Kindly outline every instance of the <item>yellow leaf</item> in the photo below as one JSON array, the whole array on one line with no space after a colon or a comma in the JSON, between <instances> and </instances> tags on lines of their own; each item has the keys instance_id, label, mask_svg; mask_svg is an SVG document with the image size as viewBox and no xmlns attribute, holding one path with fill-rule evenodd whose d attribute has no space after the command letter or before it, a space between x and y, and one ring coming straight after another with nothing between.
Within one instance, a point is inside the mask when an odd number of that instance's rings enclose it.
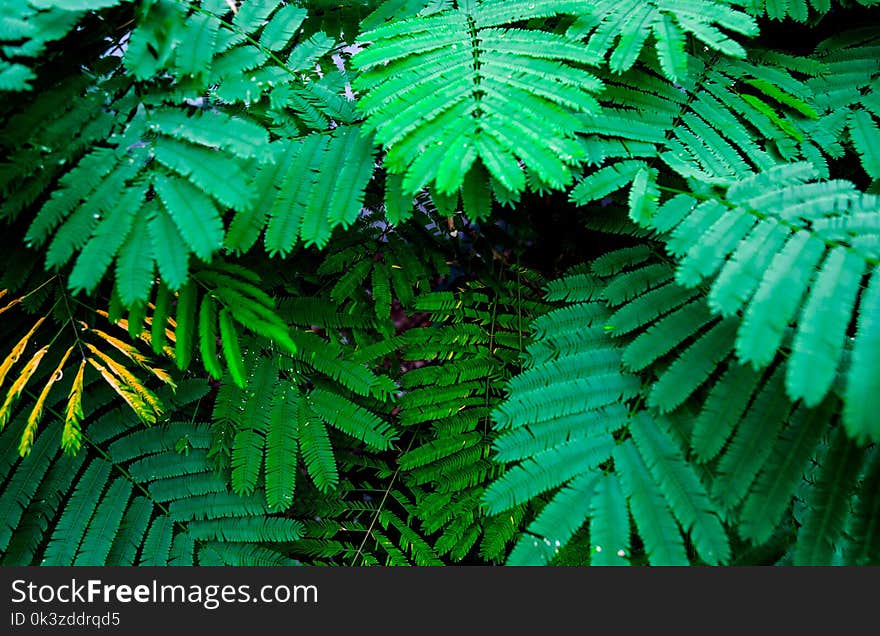
<instances>
[{"instance_id":1,"label":"yellow leaf","mask_svg":"<svg viewBox=\"0 0 880 636\"><path fill-rule=\"evenodd\" d=\"M150 372L160 380L176 389L176 385L167 372L162 369L149 366L149 361L148 357L140 352L133 346L98 329L91 329L91 332L96 334L142 368Z\"/></svg>"},{"instance_id":2,"label":"yellow leaf","mask_svg":"<svg viewBox=\"0 0 880 636\"><path fill-rule=\"evenodd\" d=\"M153 373L156 377L176 391L177 386L167 371L161 368L157 367L148 367L148 370Z\"/></svg>"},{"instance_id":3,"label":"yellow leaf","mask_svg":"<svg viewBox=\"0 0 880 636\"><path fill-rule=\"evenodd\" d=\"M90 332L96 334L104 340L138 365L146 369L147 357L141 353L133 346L125 342L98 329L91 329Z\"/></svg>"},{"instance_id":4,"label":"yellow leaf","mask_svg":"<svg viewBox=\"0 0 880 636\"><path fill-rule=\"evenodd\" d=\"M43 409L49 393L54 384L62 377L62 369L73 349L73 344L64 354L61 360L52 374L44 386L28 418L26 427L22 435L19 446L19 454L23 457L29 453L35 438L37 428L43 414Z\"/></svg>"},{"instance_id":5,"label":"yellow leaf","mask_svg":"<svg viewBox=\"0 0 880 636\"><path fill-rule=\"evenodd\" d=\"M4 313L5 312L11 308L21 303L22 299L20 298L16 298L11 301L6 305L4 307L0 308L0 314Z\"/></svg>"},{"instance_id":6,"label":"yellow leaf","mask_svg":"<svg viewBox=\"0 0 880 636\"><path fill-rule=\"evenodd\" d=\"M104 379L126 402L129 406L142 421L147 424L155 423L156 419L156 415L131 388L124 384L105 367L98 362L93 358L87 358L88 362L99 372Z\"/></svg>"},{"instance_id":7,"label":"yellow leaf","mask_svg":"<svg viewBox=\"0 0 880 636\"><path fill-rule=\"evenodd\" d=\"M39 319L14 347L10 353L0 366L0 386L2 386L9 371L24 351L30 339L35 332L47 317L44 316Z\"/></svg>"},{"instance_id":8,"label":"yellow leaf","mask_svg":"<svg viewBox=\"0 0 880 636\"><path fill-rule=\"evenodd\" d=\"M162 415L162 407L157 397L142 384L139 379L135 376L122 365L100 350L90 343L86 345L110 370L114 374L132 391L139 397L142 403L154 411L155 415L151 418L149 423L155 422L158 417Z\"/></svg>"},{"instance_id":9,"label":"yellow leaf","mask_svg":"<svg viewBox=\"0 0 880 636\"><path fill-rule=\"evenodd\" d=\"M75 454L81 446L81 434L80 423L83 418L82 402L83 386L83 377L86 359L81 361L68 397L61 443L62 448L66 454Z\"/></svg>"},{"instance_id":10,"label":"yellow leaf","mask_svg":"<svg viewBox=\"0 0 880 636\"><path fill-rule=\"evenodd\" d=\"M48 344L35 353L22 370L19 376L10 387L5 400L2 406L0 406L0 431L4 428L10 417L12 404L20 395L28 381L36 370L49 348Z\"/></svg>"}]
</instances>

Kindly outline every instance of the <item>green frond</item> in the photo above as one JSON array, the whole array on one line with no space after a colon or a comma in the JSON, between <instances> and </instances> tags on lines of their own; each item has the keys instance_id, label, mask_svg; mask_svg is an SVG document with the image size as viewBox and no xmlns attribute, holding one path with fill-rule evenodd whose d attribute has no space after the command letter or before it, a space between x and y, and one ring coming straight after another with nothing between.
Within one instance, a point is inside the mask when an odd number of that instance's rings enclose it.
<instances>
[{"instance_id":1,"label":"green frond","mask_svg":"<svg viewBox=\"0 0 880 636\"><path fill-rule=\"evenodd\" d=\"M876 419L870 410L871 398L878 387L878 377L874 371L880 362L877 358L880 344L877 340L879 331L874 325L875 317L880 315L880 271L875 270L870 279L867 289L863 292L856 336L853 346L852 358L847 374L847 385L843 415L843 420L849 435L860 441L878 438Z\"/></svg>"},{"instance_id":2,"label":"green frond","mask_svg":"<svg viewBox=\"0 0 880 636\"><path fill-rule=\"evenodd\" d=\"M517 566L549 564L560 549L583 524L590 511L594 492L601 477L596 471L589 471L573 480L556 494L543 508L538 516L528 527L528 534L523 534L511 552L506 564Z\"/></svg>"},{"instance_id":3,"label":"green frond","mask_svg":"<svg viewBox=\"0 0 880 636\"><path fill-rule=\"evenodd\" d=\"M764 381L749 408L739 422L735 432L719 461L712 487L713 497L723 504L726 508L731 509L739 503L749 490L756 476L770 456L773 450L773 443L789 416L792 406L785 394L781 369L777 369L769 378Z\"/></svg>"},{"instance_id":4,"label":"green frond","mask_svg":"<svg viewBox=\"0 0 880 636\"><path fill-rule=\"evenodd\" d=\"M94 510L94 514L86 530L73 564L82 565L100 566L107 562L112 545L106 541L106 537L114 536L119 529L126 507L124 502L128 502L133 490L133 485L125 479L120 477L115 479L102 497L100 505Z\"/></svg>"},{"instance_id":5,"label":"green frond","mask_svg":"<svg viewBox=\"0 0 880 636\"><path fill-rule=\"evenodd\" d=\"M265 483L267 505L271 508L278 507L285 508L289 506L293 497L296 483L297 467L297 457L299 445L299 422L300 396L289 387L281 385L274 391L272 411L269 416L269 428L266 435L265 462Z\"/></svg>"},{"instance_id":6,"label":"green frond","mask_svg":"<svg viewBox=\"0 0 880 636\"><path fill-rule=\"evenodd\" d=\"M579 205L584 205L588 202L598 200L620 189L633 181L637 174L646 167L646 163L639 161L623 161L602 168L590 174L582 180L572 189L570 197L573 202Z\"/></svg>"},{"instance_id":7,"label":"green frond","mask_svg":"<svg viewBox=\"0 0 880 636\"><path fill-rule=\"evenodd\" d=\"M868 175L875 179L880 178L880 127L875 119L868 111L862 110L852 111L849 117L849 130L852 141L859 155L863 168Z\"/></svg>"},{"instance_id":8,"label":"green frond","mask_svg":"<svg viewBox=\"0 0 880 636\"><path fill-rule=\"evenodd\" d=\"M247 428L238 432L233 443L232 464L232 486L236 493L243 494L249 494L253 492L257 484L262 466L263 458L264 436L261 431L251 428Z\"/></svg>"},{"instance_id":9,"label":"green frond","mask_svg":"<svg viewBox=\"0 0 880 636\"><path fill-rule=\"evenodd\" d=\"M793 561L798 565L830 565L836 544L841 541L847 518L850 513L850 495L854 489L861 468L864 449L848 438L843 430L837 429L830 444L819 462L820 470L815 482L809 488L805 503L807 511L803 525L799 528Z\"/></svg>"},{"instance_id":10,"label":"green frond","mask_svg":"<svg viewBox=\"0 0 880 636\"><path fill-rule=\"evenodd\" d=\"M396 437L390 425L365 409L337 394L321 389L315 389L307 397L309 409L329 425L357 439L364 441L367 445L381 450L389 448Z\"/></svg>"},{"instance_id":11,"label":"green frond","mask_svg":"<svg viewBox=\"0 0 880 636\"><path fill-rule=\"evenodd\" d=\"M16 504L13 490L6 489L0 500L5 519L12 520L24 513L36 525L18 524L0 537L16 545L6 556L17 564L37 563L63 565L167 564L169 560L195 563L205 540L217 541L221 547L225 541L245 542L280 555L274 545L294 540L301 532L297 522L268 516L263 492L254 495L256 503L229 492L224 479L214 472L205 453L196 451L210 444L210 433L205 425L180 422L168 426L128 429L106 418L92 424L104 428L104 434L95 434L96 441L108 436L101 455L85 450L73 458L57 454L57 442L52 435L39 435L29 458L18 460L13 476L28 473L29 489L21 493ZM175 449L179 435L186 434L193 449L182 456ZM237 520L234 529L227 530L233 517Z\"/></svg>"},{"instance_id":12,"label":"green frond","mask_svg":"<svg viewBox=\"0 0 880 636\"><path fill-rule=\"evenodd\" d=\"M658 408L663 412L670 411L679 405L708 379L710 375L731 352L733 348L733 339L737 323L730 318L717 323L693 342L668 368L661 376L649 395L649 404Z\"/></svg>"},{"instance_id":13,"label":"green frond","mask_svg":"<svg viewBox=\"0 0 880 636\"><path fill-rule=\"evenodd\" d=\"M615 470L619 478L623 491L627 498L636 528L644 543L649 562L653 565L685 565L689 563L679 528L664 499L661 489L652 476L632 441L628 440L614 449Z\"/></svg>"},{"instance_id":14,"label":"green frond","mask_svg":"<svg viewBox=\"0 0 880 636\"><path fill-rule=\"evenodd\" d=\"M786 378L786 390L793 399L803 398L807 407L815 406L830 388L835 378L845 343L847 326L854 311L856 299L865 265L863 258L841 247L830 251L812 283L809 299L804 306L800 318L801 325L794 340Z\"/></svg>"},{"instance_id":15,"label":"green frond","mask_svg":"<svg viewBox=\"0 0 880 636\"><path fill-rule=\"evenodd\" d=\"M589 12L569 29L569 34L583 37L588 35L587 51L604 58L610 51L609 66L612 71L619 73L633 67L649 35L655 35L658 49L657 53L664 71L671 80L685 77L672 72L687 67L684 49L684 33L690 33L708 47L734 57L745 57L745 49L714 25L745 36L755 35L758 31L756 22L748 15L734 8L727 1L693 0L682 3L650 2L640 3L634 1L619 3L603 1L594 3L585 11Z\"/></svg>"},{"instance_id":16,"label":"green frond","mask_svg":"<svg viewBox=\"0 0 880 636\"><path fill-rule=\"evenodd\" d=\"M626 346L623 356L623 363L633 370L642 370L682 344L698 336L701 330L714 320L710 312L702 300L698 299L673 310L655 322ZM615 329L613 333L619 332L614 324Z\"/></svg>"},{"instance_id":17,"label":"green frond","mask_svg":"<svg viewBox=\"0 0 880 636\"><path fill-rule=\"evenodd\" d=\"M626 500L618 477L613 474L607 474L599 478L590 501L590 564L598 566L610 566L625 565L630 554L630 516Z\"/></svg>"},{"instance_id":18,"label":"green frond","mask_svg":"<svg viewBox=\"0 0 880 636\"><path fill-rule=\"evenodd\" d=\"M189 252L187 244L173 218L163 206L149 205L150 214L147 227L152 244L154 258L163 282L171 289L176 290L180 289L187 281L189 269ZM80 258L85 258L85 249Z\"/></svg>"},{"instance_id":19,"label":"green frond","mask_svg":"<svg viewBox=\"0 0 880 636\"><path fill-rule=\"evenodd\" d=\"M339 476L336 460L333 454L327 430L324 424L319 418L306 416L306 410L301 408L299 424L299 439L300 447L305 466L316 487L323 491L331 490L338 484Z\"/></svg>"},{"instance_id":20,"label":"green frond","mask_svg":"<svg viewBox=\"0 0 880 636\"><path fill-rule=\"evenodd\" d=\"M75 489L63 509L62 515L51 536L44 555L43 564L54 565L63 565L72 564L91 518L96 511L96 505L101 497L104 486L110 475L112 467L107 461L95 460L78 481Z\"/></svg>"},{"instance_id":21,"label":"green frond","mask_svg":"<svg viewBox=\"0 0 880 636\"><path fill-rule=\"evenodd\" d=\"M177 367L182 370L188 367L191 359L196 327L197 288L194 281L190 281L180 291L177 298L175 320L176 321L174 355Z\"/></svg>"},{"instance_id":22,"label":"green frond","mask_svg":"<svg viewBox=\"0 0 880 636\"><path fill-rule=\"evenodd\" d=\"M128 238L120 247L115 274L118 292L121 300L127 306L133 306L142 299L148 296L154 282L154 265L152 247L147 229L147 223L145 217L139 217L133 224Z\"/></svg>"},{"instance_id":23,"label":"green frond","mask_svg":"<svg viewBox=\"0 0 880 636\"><path fill-rule=\"evenodd\" d=\"M169 560L174 528L174 521L169 516L160 516L153 519L143 543L143 547L137 565L142 566L156 566L165 565Z\"/></svg>"},{"instance_id":24,"label":"green frond","mask_svg":"<svg viewBox=\"0 0 880 636\"><path fill-rule=\"evenodd\" d=\"M165 135L199 145L226 151L243 158L255 158L265 161L268 154L268 135L263 127L250 120L240 117L233 117L221 112L209 112L189 116L177 109L164 108L152 111L149 116L150 125L156 127Z\"/></svg>"},{"instance_id":25,"label":"green frond","mask_svg":"<svg viewBox=\"0 0 880 636\"><path fill-rule=\"evenodd\" d=\"M814 453L827 424L830 414L829 400L819 408L811 410L799 409L789 420L785 428L777 439L772 451L743 504L741 513L740 534L756 544L765 543L772 535L786 509L790 504L797 489L801 484L807 465Z\"/></svg>"},{"instance_id":26,"label":"green frond","mask_svg":"<svg viewBox=\"0 0 880 636\"><path fill-rule=\"evenodd\" d=\"M231 312L224 308L219 313L219 324L221 343L224 357L233 380L237 386L244 387L246 381L245 377L246 373L243 362L238 333L234 326Z\"/></svg>"},{"instance_id":27,"label":"green frond","mask_svg":"<svg viewBox=\"0 0 880 636\"><path fill-rule=\"evenodd\" d=\"M124 512L111 545L104 562L117 564L121 566L131 566L135 564L138 551L144 540L153 511L153 504L145 497L135 497Z\"/></svg>"},{"instance_id":28,"label":"green frond","mask_svg":"<svg viewBox=\"0 0 880 636\"><path fill-rule=\"evenodd\" d=\"M846 562L858 565L876 565L880 560L878 552L878 534L877 527L880 499L878 460L878 455L876 447L870 454L867 460L867 467L857 497L847 531L851 539L847 547Z\"/></svg>"},{"instance_id":29,"label":"green frond","mask_svg":"<svg viewBox=\"0 0 880 636\"><path fill-rule=\"evenodd\" d=\"M708 494L696 473L686 461L683 453L662 428L663 424L652 420L645 413L638 413L631 423L629 429L640 454L664 496L671 510L685 531L689 533L698 554L703 561L711 565L723 564L729 561L731 552L728 538Z\"/></svg>"},{"instance_id":30,"label":"green frond","mask_svg":"<svg viewBox=\"0 0 880 636\"><path fill-rule=\"evenodd\" d=\"M490 513L497 514L562 485L572 478L577 477L595 468L608 459L614 448L614 440L609 435L598 437L590 437L559 445L537 454L507 470L501 478L493 483L486 489L485 502Z\"/></svg>"},{"instance_id":31,"label":"green frond","mask_svg":"<svg viewBox=\"0 0 880 636\"><path fill-rule=\"evenodd\" d=\"M877 260L870 247L877 233L878 198L857 192L852 184L843 180L815 181L815 167L805 163L781 165L730 184L724 198L710 198L670 224L663 206L660 210L660 230L672 231L666 245L677 256L676 283L688 287L710 283L709 309L727 317L724 337L716 328L715 359L706 358L700 372L694 373L690 356L677 359L652 395L652 403L664 408L676 407L690 386L673 373L677 365L686 364L689 377L699 381L723 357L731 328L736 330L735 348L738 359L762 370L776 358L780 349L787 350L786 389L791 399L803 399L808 406L816 406L828 394L842 366L848 325L863 314L863 301L872 297L860 293L863 277L873 272ZM679 395L668 401L658 399L667 376ZM858 367L847 379L858 387L862 376ZM667 335L669 318L656 324ZM649 226L657 221L656 216L646 221ZM742 312L741 322L733 313Z\"/></svg>"},{"instance_id":32,"label":"green frond","mask_svg":"<svg viewBox=\"0 0 880 636\"><path fill-rule=\"evenodd\" d=\"M435 180L440 193L456 193L477 160L507 191L524 190L525 180L517 159L552 187L562 187L571 180L570 166L582 158L582 149L572 138L581 126L573 113L594 111L596 103L589 93L601 87L597 79L579 66L593 61L569 37L533 30L500 27L513 21L481 20L483 10L496 17L498 9L490 4L406 19L362 33L361 38L372 43L353 58L361 72L354 87L365 92L358 105L379 140L389 151L385 161L392 173L404 173L403 191L413 193ZM517 137L534 140L534 144L515 144ZM418 93L429 96L413 103L411 96ZM554 10L567 11L565 6L557 6Z\"/></svg>"},{"instance_id":33,"label":"green frond","mask_svg":"<svg viewBox=\"0 0 880 636\"><path fill-rule=\"evenodd\" d=\"M49 439L49 435L43 434L38 436L25 461L14 467L15 459L18 455L16 446L10 444L5 448L3 457L6 461L4 474L8 477L4 482L4 488L0 498L0 508L4 511L3 524L0 528L0 547L6 551L23 515L26 511L52 461L57 449L57 442ZM9 430L0 440L7 440L16 444L18 436L10 434L17 429L12 425Z\"/></svg>"},{"instance_id":34,"label":"green frond","mask_svg":"<svg viewBox=\"0 0 880 636\"><path fill-rule=\"evenodd\" d=\"M270 212L265 237L265 245L268 252L286 254L292 249L298 237L308 244L325 245L333 228L338 225L346 227L356 219L361 210L365 188L373 173L373 146L371 138L356 127L341 127L332 135L314 134L283 146L286 155L277 156L275 161L289 167L279 182L277 169L272 165L262 168L257 178L265 192L261 196L261 202ZM260 175L269 170L269 178L262 181Z\"/></svg>"},{"instance_id":35,"label":"green frond","mask_svg":"<svg viewBox=\"0 0 880 636\"><path fill-rule=\"evenodd\" d=\"M198 328L199 336L199 347L203 363L210 376L216 379L220 379L222 372L217 355L217 329L216 325L217 315L217 304L210 295L203 295L199 310Z\"/></svg>"},{"instance_id":36,"label":"green frond","mask_svg":"<svg viewBox=\"0 0 880 636\"><path fill-rule=\"evenodd\" d=\"M157 175L152 183L165 209L189 247L195 255L204 260L210 260L212 253L222 245L223 237L223 224L219 213L208 197L197 187L183 180Z\"/></svg>"},{"instance_id":37,"label":"green frond","mask_svg":"<svg viewBox=\"0 0 880 636\"><path fill-rule=\"evenodd\" d=\"M731 363L710 389L694 425L691 437L691 446L700 461L705 462L709 461L718 455L735 429L737 424L745 412L762 379L760 374L747 366Z\"/></svg>"}]
</instances>

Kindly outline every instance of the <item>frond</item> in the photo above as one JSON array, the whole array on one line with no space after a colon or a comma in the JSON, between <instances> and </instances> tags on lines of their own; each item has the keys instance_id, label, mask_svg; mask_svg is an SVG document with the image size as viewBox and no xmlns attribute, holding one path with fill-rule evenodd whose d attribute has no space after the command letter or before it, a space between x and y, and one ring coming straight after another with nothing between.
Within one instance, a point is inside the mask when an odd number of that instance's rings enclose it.
<instances>
[{"instance_id":1,"label":"frond","mask_svg":"<svg viewBox=\"0 0 880 636\"><path fill-rule=\"evenodd\" d=\"M877 430L876 419L870 411L870 397L878 386L877 374L872 371L880 362L877 357L880 344L877 340L879 330L874 326L874 322L880 311L880 272L875 270L861 299L856 339L853 345L852 359L847 374L844 407L844 423L850 435L858 439L877 439L880 434Z\"/></svg>"},{"instance_id":2,"label":"frond","mask_svg":"<svg viewBox=\"0 0 880 636\"><path fill-rule=\"evenodd\" d=\"M736 331L736 357L760 370L775 360L780 347L791 351L786 372L786 390L793 400L803 398L808 406L816 406L830 390L842 366L848 324L863 313L862 302L873 297L861 292L863 276L873 273L876 257L870 244L877 230L878 201L875 196L858 193L850 183L842 181L814 182L815 170L805 163L780 166L730 185L722 205L714 198L699 204L671 230L668 246L679 258L675 281L688 288L708 283L712 285L708 297L713 313L729 316L742 311L743 320L725 323ZM855 422L847 424L855 434L867 440L870 430L858 430ZM859 390L860 366L848 381L854 382L853 395ZM847 413L861 421L858 410L847 406ZM759 245L763 255L755 263L752 257ZM788 342L789 325L794 325L794 337ZM853 355L865 355L855 349Z\"/></svg>"},{"instance_id":3,"label":"frond","mask_svg":"<svg viewBox=\"0 0 880 636\"><path fill-rule=\"evenodd\" d=\"M588 163L599 167L586 173L571 191L570 199L579 206L603 199L632 183L628 198L631 218L660 230L659 217L689 203L688 198L669 199L676 202L672 209L659 210L658 170L647 162L662 160L667 168L682 177L704 183L726 183L731 179L741 179L782 162L821 157L805 140L805 131L817 122L813 89L782 65L737 61L715 55L684 55L691 72L677 80L658 78L659 69L649 62L646 68L637 66L620 75L605 77L606 89L601 97L602 111L591 117L586 129L588 147L594 149ZM652 11L645 4L634 13Z\"/></svg>"},{"instance_id":4,"label":"frond","mask_svg":"<svg viewBox=\"0 0 880 636\"><path fill-rule=\"evenodd\" d=\"M515 192L525 189L525 176L516 161L520 160L544 182L558 189L571 181L571 166L584 157L581 147L573 138L581 127L574 113L594 111L596 103L590 93L601 86L594 76L581 68L595 60L570 38L545 32L506 27L513 19L499 20L499 7L493 2L460 9L409 18L362 33L360 39L371 44L353 58L361 73L354 86L365 93L357 104L378 139L389 151L384 161L390 172L404 174L403 190L413 194L433 181L440 193L455 193L484 169L506 190ZM572 3L552 3L541 12L571 12ZM483 214L486 203L472 204L467 186L468 205ZM536 12L519 3L528 14ZM429 96L414 101L413 95Z\"/></svg>"},{"instance_id":5,"label":"frond","mask_svg":"<svg viewBox=\"0 0 880 636\"><path fill-rule=\"evenodd\" d=\"M630 554L630 539L631 533L630 518L625 497L618 477L614 473L600 477L590 500L590 564L600 566L625 565Z\"/></svg>"},{"instance_id":6,"label":"frond","mask_svg":"<svg viewBox=\"0 0 880 636\"><path fill-rule=\"evenodd\" d=\"M279 507L283 509L290 505L295 491L297 471L297 456L299 444L299 421L300 397L288 387L281 385L275 389L272 410L269 417L269 427L266 436L265 475L267 505L271 508Z\"/></svg>"},{"instance_id":7,"label":"frond","mask_svg":"<svg viewBox=\"0 0 880 636\"><path fill-rule=\"evenodd\" d=\"M828 565L832 563L832 557L836 544L842 541L842 537L850 511L850 495L855 488L865 452L841 430L837 430L819 463L820 467L818 477L809 490L805 504L807 508L806 517L798 533L795 547L794 562L799 565Z\"/></svg>"},{"instance_id":8,"label":"frond","mask_svg":"<svg viewBox=\"0 0 880 636\"><path fill-rule=\"evenodd\" d=\"M327 430L323 422L317 418L308 418L301 409L299 429L301 453L308 473L318 489L325 491L333 490L339 481L339 475L336 460L333 454Z\"/></svg>"},{"instance_id":9,"label":"frond","mask_svg":"<svg viewBox=\"0 0 880 636\"><path fill-rule=\"evenodd\" d=\"M709 48L734 57L745 57L745 48L716 27L720 27L741 35L752 36L758 32L757 24L750 16L736 9L727 0L691 0L677 3L659 1L643 2L596 2L589 7L588 14L580 18L569 30L569 34L584 37L588 35L587 51L603 59L610 53L609 66L612 71L620 73L633 67L649 35L656 40L657 55L666 74L671 80L682 79L687 65L685 53L685 34L690 33Z\"/></svg>"},{"instance_id":10,"label":"frond","mask_svg":"<svg viewBox=\"0 0 880 636\"><path fill-rule=\"evenodd\" d=\"M772 451L743 504L741 513L740 530L741 535L757 544L765 543L772 535L802 482L808 463L814 454L829 418L829 404L825 403L824 407L807 411L801 408L790 418L785 428L777 439Z\"/></svg>"},{"instance_id":11,"label":"frond","mask_svg":"<svg viewBox=\"0 0 880 636\"><path fill-rule=\"evenodd\" d=\"M702 560L711 565L725 564L730 558L731 552L727 536L719 518L715 513L715 507L697 474L687 462L681 450L662 428L662 423L653 421L642 412L631 421L629 429L640 454L659 487L670 508L683 529L690 534L697 552Z\"/></svg>"},{"instance_id":12,"label":"frond","mask_svg":"<svg viewBox=\"0 0 880 636\"><path fill-rule=\"evenodd\" d=\"M861 565L873 565L880 562L880 554L878 554L878 534L877 527L878 513L878 492L878 454L876 448L868 456L867 465L848 528L848 533L851 538L847 549L846 562Z\"/></svg>"},{"instance_id":13,"label":"frond","mask_svg":"<svg viewBox=\"0 0 880 636\"><path fill-rule=\"evenodd\" d=\"M567 543L590 513L597 484L602 479L596 471L589 471L573 480L556 494L551 501L546 504L539 515L528 527L528 534L523 534L511 552L506 564L515 566L536 565L545 565L550 563L563 544Z\"/></svg>"},{"instance_id":14,"label":"frond","mask_svg":"<svg viewBox=\"0 0 880 636\"><path fill-rule=\"evenodd\" d=\"M664 501L662 492L632 441L628 441L615 448L614 453L615 468L628 501L636 527L643 541L649 562L653 565L688 565L688 560L683 541L675 519Z\"/></svg>"},{"instance_id":15,"label":"frond","mask_svg":"<svg viewBox=\"0 0 880 636\"><path fill-rule=\"evenodd\" d=\"M288 254L299 236L306 244L326 245L332 229L339 225L346 227L355 221L361 211L365 188L373 173L373 144L371 138L356 127L339 127L333 134L315 134L293 143L275 144L275 160L281 167L265 166L257 175L257 182L261 189L259 209L268 212L265 240L266 250L271 254ZM255 237L239 233L238 229L253 225L254 221L245 216L234 219L227 245L234 249L246 249Z\"/></svg>"},{"instance_id":16,"label":"frond","mask_svg":"<svg viewBox=\"0 0 880 636\"><path fill-rule=\"evenodd\" d=\"M297 539L302 528L294 521L270 516L261 494L250 500L229 493L223 479L215 473L203 452L191 451L188 462L173 449L176 435L186 431L191 447L205 449L210 442L206 425L181 423L131 431L106 419L92 426L104 427L108 442L103 447L103 456L85 449L75 460L59 453L52 435L39 434L30 455L12 464L12 472L2 478L29 484L26 491L4 490L1 507L7 521L42 514L41 524L19 524L0 535L5 543L14 542L16 548L5 551L5 564L50 563L60 565L166 564L170 560L199 563L199 553L210 543L225 551L227 542L249 545L283 558L279 545ZM59 495L50 506L36 497L52 482ZM192 495L186 485L202 482L209 485L210 495ZM174 473L176 481L172 487L163 475ZM160 497L152 499L153 486ZM142 496L143 489L152 494L148 497ZM62 475L67 477L66 483L57 479Z\"/></svg>"},{"instance_id":17,"label":"frond","mask_svg":"<svg viewBox=\"0 0 880 636\"><path fill-rule=\"evenodd\" d=\"M390 425L365 409L347 400L339 394L335 394L321 389L315 389L307 397L307 402L310 410L328 424L357 439L364 441L367 445L380 450L386 449L390 447L395 437Z\"/></svg>"}]
</instances>

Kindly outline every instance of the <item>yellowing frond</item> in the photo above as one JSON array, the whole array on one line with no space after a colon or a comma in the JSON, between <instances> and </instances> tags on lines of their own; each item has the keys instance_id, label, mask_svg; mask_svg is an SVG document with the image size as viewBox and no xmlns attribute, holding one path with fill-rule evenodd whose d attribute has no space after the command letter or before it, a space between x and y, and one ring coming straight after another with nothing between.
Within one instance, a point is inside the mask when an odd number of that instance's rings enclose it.
<instances>
[{"instance_id":1,"label":"yellowing frond","mask_svg":"<svg viewBox=\"0 0 880 636\"><path fill-rule=\"evenodd\" d=\"M81 446L81 436L80 423L83 418L82 401L85 358L80 364L68 397L61 443L62 448L66 454L75 454Z\"/></svg>"},{"instance_id":2,"label":"yellowing frond","mask_svg":"<svg viewBox=\"0 0 880 636\"><path fill-rule=\"evenodd\" d=\"M142 421L147 424L155 423L156 419L156 414L143 399L128 386L123 383L105 367L98 362L93 358L87 358L88 362L100 373L102 377L126 402L129 406Z\"/></svg>"},{"instance_id":3,"label":"yellowing frond","mask_svg":"<svg viewBox=\"0 0 880 636\"><path fill-rule=\"evenodd\" d=\"M140 367L150 372L164 383L176 388L176 385L168 373L164 369L149 366L149 361L148 357L140 352L134 347L123 341L98 329L89 330L100 337ZM144 330L144 340L150 340L149 331Z\"/></svg>"},{"instance_id":4,"label":"yellowing frond","mask_svg":"<svg viewBox=\"0 0 880 636\"><path fill-rule=\"evenodd\" d=\"M0 366L0 386L2 386L6 376L11 368L18 360L21 355L24 351L31 337L45 320L46 316L39 318L32 327L19 341L13 348L11 352L6 358Z\"/></svg>"},{"instance_id":5,"label":"yellowing frond","mask_svg":"<svg viewBox=\"0 0 880 636\"><path fill-rule=\"evenodd\" d=\"M29 453L35 438L36 431L43 414L43 409L49 393L51 389L57 381L61 379L63 372L62 370L68 359L73 349L73 344L64 354L51 376L45 384L28 418L26 427L22 435L19 446L19 455L24 456Z\"/></svg>"},{"instance_id":6,"label":"yellowing frond","mask_svg":"<svg viewBox=\"0 0 880 636\"><path fill-rule=\"evenodd\" d=\"M176 390L177 386L176 384L167 371L159 367L147 367L148 370L155 376L164 383L168 385L173 389Z\"/></svg>"},{"instance_id":7,"label":"yellowing frond","mask_svg":"<svg viewBox=\"0 0 880 636\"><path fill-rule=\"evenodd\" d=\"M1 431L10 418L12 404L19 397L25 386L39 365L49 348L48 344L35 353L31 359L22 370L19 376L11 386L4 402L0 409L0 429Z\"/></svg>"},{"instance_id":8,"label":"yellowing frond","mask_svg":"<svg viewBox=\"0 0 880 636\"><path fill-rule=\"evenodd\" d=\"M101 330L92 328L90 331L97 335L120 352L138 365L146 369L148 360L146 356L138 351L135 347L115 337L108 334Z\"/></svg>"},{"instance_id":9,"label":"yellowing frond","mask_svg":"<svg viewBox=\"0 0 880 636\"><path fill-rule=\"evenodd\" d=\"M2 314L11 308L21 303L22 298L16 298L11 301L0 309L0 314ZM7 290L1 290L4 292Z\"/></svg>"},{"instance_id":10,"label":"yellowing frond","mask_svg":"<svg viewBox=\"0 0 880 636\"><path fill-rule=\"evenodd\" d=\"M124 366L100 350L90 343L87 343L87 347L99 358L105 363L110 370L136 394L145 405L154 411L155 415L152 419L153 423L162 413L162 406L157 397L141 383L141 381Z\"/></svg>"}]
</instances>

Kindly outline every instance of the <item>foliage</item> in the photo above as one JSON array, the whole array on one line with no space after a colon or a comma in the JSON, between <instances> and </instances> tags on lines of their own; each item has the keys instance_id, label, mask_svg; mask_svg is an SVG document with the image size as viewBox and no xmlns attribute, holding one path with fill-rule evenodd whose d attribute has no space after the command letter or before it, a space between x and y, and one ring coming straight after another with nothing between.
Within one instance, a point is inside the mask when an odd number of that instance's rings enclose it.
<instances>
[{"instance_id":1,"label":"foliage","mask_svg":"<svg viewBox=\"0 0 880 636\"><path fill-rule=\"evenodd\" d=\"M875 0L539 2L487 0L371 0L338 4L284 0L29 0L5 3L0 35L0 215L5 245L0 254L0 549L3 564L318 564L322 565L483 563L579 565L880 564L880 430L871 410L880 358L880 41Z\"/></svg>"}]
</instances>

